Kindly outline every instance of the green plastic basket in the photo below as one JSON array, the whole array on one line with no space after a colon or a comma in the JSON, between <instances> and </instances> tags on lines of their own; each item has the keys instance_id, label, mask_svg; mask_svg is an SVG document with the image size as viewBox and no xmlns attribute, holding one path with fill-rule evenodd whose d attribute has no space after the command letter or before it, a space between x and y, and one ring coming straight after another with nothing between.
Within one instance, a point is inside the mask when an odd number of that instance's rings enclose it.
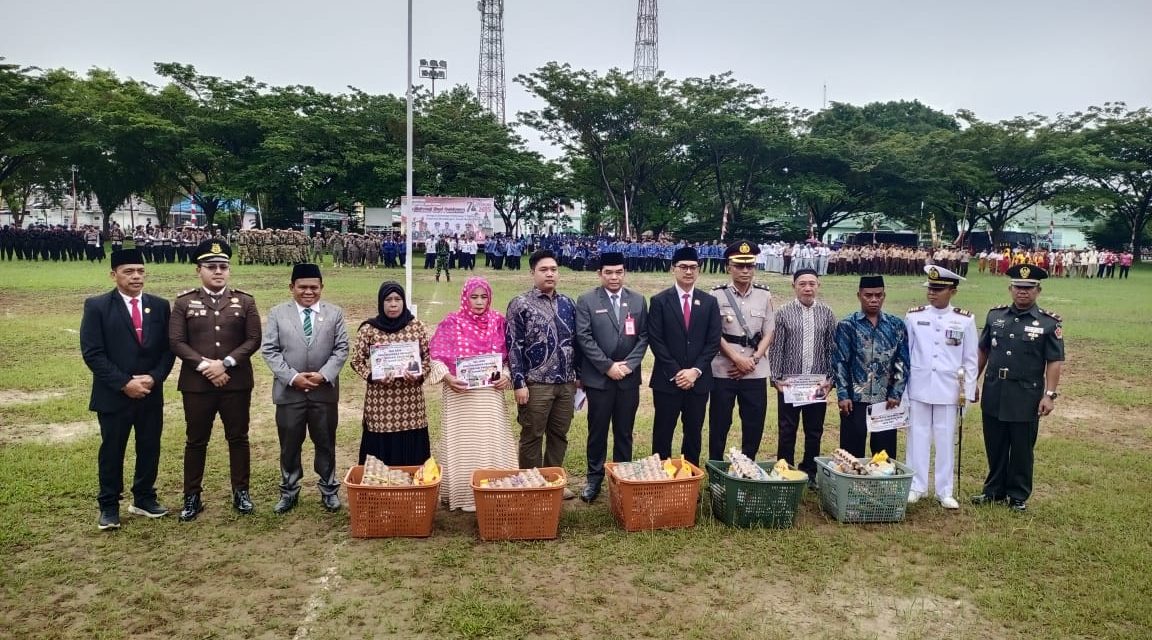
<instances>
[{"instance_id":1,"label":"green plastic basket","mask_svg":"<svg viewBox=\"0 0 1152 640\"><path fill-rule=\"evenodd\" d=\"M831 459L818 456L815 460L818 466L817 481L820 493L820 501L823 509L841 523L851 523L899 522L904 519L907 506L907 498L911 488L913 471L902 463L894 461L897 473L890 476L861 476L845 474L833 469ZM867 464L870 459L860 459L862 464Z\"/></svg>"},{"instance_id":2,"label":"green plastic basket","mask_svg":"<svg viewBox=\"0 0 1152 640\"><path fill-rule=\"evenodd\" d=\"M709 487L713 517L728 525L739 527L789 528L795 525L796 513L807 483L806 479L794 480L766 481L735 478L727 473L731 463L726 461L708 460L706 466L709 477ZM771 470L772 462L756 463L765 470Z\"/></svg>"}]
</instances>

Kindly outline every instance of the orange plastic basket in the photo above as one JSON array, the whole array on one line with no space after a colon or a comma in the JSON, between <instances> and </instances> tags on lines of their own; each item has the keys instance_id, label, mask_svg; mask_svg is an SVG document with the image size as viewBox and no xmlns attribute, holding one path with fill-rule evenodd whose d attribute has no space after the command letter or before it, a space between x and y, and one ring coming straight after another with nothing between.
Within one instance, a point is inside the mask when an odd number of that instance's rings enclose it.
<instances>
[{"instance_id":1,"label":"orange plastic basket","mask_svg":"<svg viewBox=\"0 0 1152 640\"><path fill-rule=\"evenodd\" d=\"M440 483L438 479L434 484L411 486L375 486L361 485L364 469L363 465L357 465L350 468L344 480L347 491L351 536L357 538L402 537L427 537L431 535L434 517L438 506ZM391 467L414 475L420 466L397 466Z\"/></svg>"},{"instance_id":2,"label":"orange plastic basket","mask_svg":"<svg viewBox=\"0 0 1152 640\"><path fill-rule=\"evenodd\" d=\"M568 480L564 469L559 467L542 467L538 469L546 480L564 479L564 483L554 487L509 489L480 487L481 481L502 478L515 475L522 470L477 469L473 473L471 483L475 499L476 515L480 538L485 541L502 540L534 540L553 539L557 538L564 489Z\"/></svg>"},{"instance_id":3,"label":"orange plastic basket","mask_svg":"<svg viewBox=\"0 0 1152 640\"><path fill-rule=\"evenodd\" d=\"M694 526L703 471L690 462L685 461L691 468L692 474L690 478L649 481L637 481L621 479L616 473L616 463L605 463L609 482L610 503L612 515L619 525L627 531L637 531L672 528L686 528ZM681 463L679 459L672 459L673 464L679 469Z\"/></svg>"}]
</instances>

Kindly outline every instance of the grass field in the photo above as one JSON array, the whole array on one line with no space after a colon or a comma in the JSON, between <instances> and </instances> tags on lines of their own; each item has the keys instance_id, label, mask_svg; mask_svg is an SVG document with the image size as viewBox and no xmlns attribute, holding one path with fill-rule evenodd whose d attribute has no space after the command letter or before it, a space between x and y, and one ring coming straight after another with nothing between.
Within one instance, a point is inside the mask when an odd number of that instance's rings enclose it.
<instances>
[{"instance_id":1,"label":"grass field","mask_svg":"<svg viewBox=\"0 0 1152 640\"><path fill-rule=\"evenodd\" d=\"M300 508L283 518L271 514L279 480L269 372L259 361L252 419L254 517L234 516L228 498L226 450L220 428L210 447L205 486L206 511L196 522L144 521L124 513L123 530L100 534L95 527L97 429L86 407L90 377L79 356L78 329L83 298L112 287L105 266L4 262L0 268L0 637L11 638L834 638L1152 638L1152 504L1145 484L1152 475L1152 383L1146 373L1152 342L1152 271L1137 269L1129 281L1064 280L1046 285L1040 304L1063 315L1068 357L1056 413L1042 422L1037 452L1036 489L1027 515L967 506L952 514L925 500L910 509L906 522L893 525L839 525L821 513L815 495L807 495L794 530L729 530L703 510L692 530L628 534L614 526L604 496L594 505L565 503L559 540L539 543L481 543L471 514L439 512L433 537L426 540L358 540L349 538L346 512L326 514L309 477ZM351 330L373 311L380 280L404 278L402 272L328 269L324 297L345 308ZM179 507L183 438L181 406L173 375L169 382L158 492L171 510ZM287 298L288 268L236 267L233 283L255 295L262 312ZM363 385L346 366L338 453L341 474L355 460ZM436 284L430 272L417 270L415 298L422 318L432 323L456 307L462 276ZM979 490L985 466L977 411L966 421L960 498ZM983 319L987 307L1008 302L1006 280L975 275L955 301ZM146 291L170 298L197 283L190 266L151 267ZM854 278L828 278L822 293L839 317L857 308ZM924 299L917 279L889 278L888 312L900 313ZM585 415L573 421L567 467L577 489L584 469ZM498 308L530 283L528 273L490 272ZM636 455L649 453L652 397L645 389L636 434ZM561 290L572 295L594 286L595 274L562 272ZM670 275L631 275L629 285L649 295L671 283ZM772 402L762 453L775 451L775 408ZM824 452L837 445L836 412L829 410ZM761 276L781 300L789 298L786 279ZM430 424L438 432L439 391L429 388ZM704 277L702 284L720 283L720 275Z\"/></svg>"}]
</instances>

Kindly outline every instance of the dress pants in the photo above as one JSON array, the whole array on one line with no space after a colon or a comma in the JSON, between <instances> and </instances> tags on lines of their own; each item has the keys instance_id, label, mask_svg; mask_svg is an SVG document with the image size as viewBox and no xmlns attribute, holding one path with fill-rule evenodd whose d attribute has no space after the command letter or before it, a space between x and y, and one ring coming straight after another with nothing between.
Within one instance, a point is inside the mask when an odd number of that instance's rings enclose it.
<instances>
[{"instance_id":1,"label":"dress pants","mask_svg":"<svg viewBox=\"0 0 1152 640\"><path fill-rule=\"evenodd\" d=\"M280 446L281 492L282 497L298 497L303 474L301 452L306 434L312 441L315 449L314 469L319 478L318 487L322 495L335 495L341 486L336 474L335 450L338 413L337 403L307 401L276 405L276 422Z\"/></svg>"},{"instance_id":2,"label":"dress pants","mask_svg":"<svg viewBox=\"0 0 1152 640\"><path fill-rule=\"evenodd\" d=\"M897 457L897 430L882 431L869 434L867 430L867 410L870 403L864 402L853 402L853 410L848 414L840 413L840 447L858 458L866 457L865 448L866 441L870 441L869 447L872 456L884 450L894 461Z\"/></svg>"},{"instance_id":3,"label":"dress pants","mask_svg":"<svg viewBox=\"0 0 1152 640\"><path fill-rule=\"evenodd\" d=\"M251 390L221 392L183 392L183 406L187 428L186 432L187 438L184 457L184 495L201 493L207 449L215 417L218 413L222 422L229 451L230 477L232 490L245 490L249 488L250 469L249 418Z\"/></svg>"},{"instance_id":4,"label":"dress pants","mask_svg":"<svg viewBox=\"0 0 1152 640\"><path fill-rule=\"evenodd\" d=\"M820 447L823 431L823 426L828 404L823 402L795 407L784 402L783 394L777 390L778 408L778 422L779 436L777 458L781 458L808 474L810 478L814 478L817 472L815 457L820 455ZM794 464L797 433L803 421L804 441L804 455L799 465Z\"/></svg>"},{"instance_id":5,"label":"dress pants","mask_svg":"<svg viewBox=\"0 0 1152 640\"><path fill-rule=\"evenodd\" d=\"M935 447L934 481L935 495L940 499L953 497L954 457L954 440L958 407L954 404L931 404L910 400L910 426L907 438L907 464L914 472L911 490L921 494L927 493L931 448Z\"/></svg>"},{"instance_id":6,"label":"dress pants","mask_svg":"<svg viewBox=\"0 0 1152 640\"><path fill-rule=\"evenodd\" d=\"M619 388L614 382L609 382L604 390L586 387L587 401L588 438L587 447L587 484L599 486L602 482L604 475L604 465L607 454L607 444L610 425L613 438L613 451L612 460L617 463L631 461L632 457L634 422L639 403L639 386L623 389Z\"/></svg>"},{"instance_id":7,"label":"dress pants","mask_svg":"<svg viewBox=\"0 0 1152 640\"><path fill-rule=\"evenodd\" d=\"M517 422L521 427L518 456L518 463L521 468L548 467L562 467L568 444L567 435L574 416L575 383L549 384L528 382L529 399L527 404L518 406Z\"/></svg>"},{"instance_id":8,"label":"dress pants","mask_svg":"<svg viewBox=\"0 0 1152 640\"><path fill-rule=\"evenodd\" d=\"M678 419L682 422L683 436L681 451L684 457L699 467L702 447L702 437L703 423L709 395L692 392L666 392L653 390L654 413L652 442L653 452L665 459L672 457L672 445L676 424Z\"/></svg>"},{"instance_id":9,"label":"dress pants","mask_svg":"<svg viewBox=\"0 0 1152 640\"><path fill-rule=\"evenodd\" d=\"M163 406L159 403L144 404L137 401L121 412L97 413L101 434L101 442L98 454L99 504L101 508L117 506L123 488L123 476L124 458L131 431L135 428L136 460L132 491L136 501L156 499L155 484L160 456L163 421Z\"/></svg>"},{"instance_id":10,"label":"dress pants","mask_svg":"<svg viewBox=\"0 0 1152 640\"><path fill-rule=\"evenodd\" d=\"M762 438L767 405L767 378L748 378L736 380L716 378L710 398L708 415L709 419L709 460L724 460L728 436L732 421L734 405L738 402L741 425L741 452L755 461Z\"/></svg>"},{"instance_id":11,"label":"dress pants","mask_svg":"<svg viewBox=\"0 0 1152 640\"><path fill-rule=\"evenodd\" d=\"M983 432L989 469L984 485L984 495L994 498L1010 498L1026 502L1032 491L1034 454L1033 450L1038 434L1038 419L1022 422L1002 421L990 414L983 412Z\"/></svg>"}]
</instances>

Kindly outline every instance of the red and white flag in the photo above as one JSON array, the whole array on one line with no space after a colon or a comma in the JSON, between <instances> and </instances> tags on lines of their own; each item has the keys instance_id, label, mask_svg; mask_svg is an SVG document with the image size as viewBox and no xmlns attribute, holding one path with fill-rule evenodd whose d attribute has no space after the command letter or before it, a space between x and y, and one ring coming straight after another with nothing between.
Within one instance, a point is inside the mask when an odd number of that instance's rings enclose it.
<instances>
[{"instance_id":1,"label":"red and white flag","mask_svg":"<svg viewBox=\"0 0 1152 640\"><path fill-rule=\"evenodd\" d=\"M721 227L720 234L720 240L723 241L726 236L728 226L728 222L729 208L726 202L723 211Z\"/></svg>"}]
</instances>

